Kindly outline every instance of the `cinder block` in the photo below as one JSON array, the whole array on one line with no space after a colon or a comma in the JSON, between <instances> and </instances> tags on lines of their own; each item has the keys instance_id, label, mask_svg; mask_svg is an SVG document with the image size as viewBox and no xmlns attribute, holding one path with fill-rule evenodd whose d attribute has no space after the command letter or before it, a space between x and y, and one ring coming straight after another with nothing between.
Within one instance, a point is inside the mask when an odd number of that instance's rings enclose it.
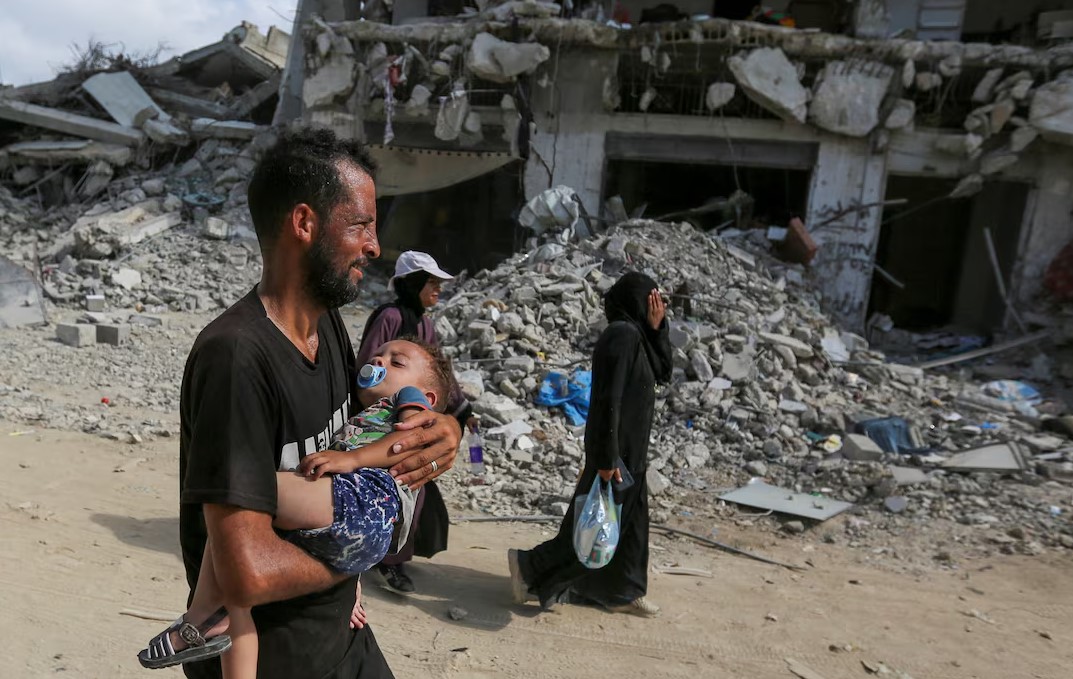
<instances>
[{"instance_id":1,"label":"cinder block","mask_svg":"<svg viewBox=\"0 0 1073 679\"><path fill-rule=\"evenodd\" d=\"M105 309L105 299L104 295L86 295L85 300L86 310L89 312L103 312Z\"/></svg>"},{"instance_id":2,"label":"cinder block","mask_svg":"<svg viewBox=\"0 0 1073 679\"><path fill-rule=\"evenodd\" d=\"M856 461L877 461L881 459L883 454L882 450L876 443L866 436L858 434L845 434L843 438L843 446L841 450L843 458Z\"/></svg>"},{"instance_id":3,"label":"cinder block","mask_svg":"<svg viewBox=\"0 0 1073 679\"><path fill-rule=\"evenodd\" d=\"M100 324L96 326L96 342L118 346L129 342L131 329L129 324Z\"/></svg>"},{"instance_id":4,"label":"cinder block","mask_svg":"<svg viewBox=\"0 0 1073 679\"><path fill-rule=\"evenodd\" d=\"M56 328L56 337L63 343L69 346L76 347L81 347L90 345L96 342L97 333L96 326L85 324L58 324Z\"/></svg>"},{"instance_id":5,"label":"cinder block","mask_svg":"<svg viewBox=\"0 0 1073 679\"><path fill-rule=\"evenodd\" d=\"M148 326L153 327L165 325L163 318L156 316L141 314L133 314L128 320L130 324L135 325Z\"/></svg>"}]
</instances>

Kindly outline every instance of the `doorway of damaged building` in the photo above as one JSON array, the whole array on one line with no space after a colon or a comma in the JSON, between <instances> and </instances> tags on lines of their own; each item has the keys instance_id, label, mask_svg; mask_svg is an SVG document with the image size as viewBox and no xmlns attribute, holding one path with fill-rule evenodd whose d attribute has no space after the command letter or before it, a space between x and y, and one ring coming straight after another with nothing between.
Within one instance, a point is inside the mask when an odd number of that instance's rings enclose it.
<instances>
[{"instance_id":1,"label":"doorway of damaged building","mask_svg":"<svg viewBox=\"0 0 1073 679\"><path fill-rule=\"evenodd\" d=\"M464 269L472 274L482 269L491 269L512 255L516 249L517 209L524 202L521 187L521 178L525 161L513 161L471 179L433 190L380 197L377 201L378 226L383 261L391 266L401 252L413 249L430 253L443 268L452 273L458 273Z\"/></svg>"},{"instance_id":2,"label":"doorway of damaged building","mask_svg":"<svg viewBox=\"0 0 1073 679\"><path fill-rule=\"evenodd\" d=\"M1004 283L1008 289L1019 246L1030 187L1028 183L1008 181L990 181L973 198L947 199L958 180L891 175L888 179L886 193L887 199L907 199L904 205L889 206L884 210L875 260L898 284L878 275L873 277L869 313L886 313L901 330L928 331L945 328L976 334L987 334L1003 325L1006 309L996 281L986 242L985 228L989 229Z\"/></svg>"},{"instance_id":3,"label":"doorway of damaged building","mask_svg":"<svg viewBox=\"0 0 1073 679\"><path fill-rule=\"evenodd\" d=\"M640 214L646 218L688 221L706 230L732 227L757 228L786 225L791 217L804 215L807 204L811 169L815 163L816 144L735 139L731 142L723 138L621 133L610 133L606 136L603 199L621 196L626 212L631 215ZM738 219L740 202L731 198L738 191L752 198L743 219Z\"/></svg>"}]
</instances>

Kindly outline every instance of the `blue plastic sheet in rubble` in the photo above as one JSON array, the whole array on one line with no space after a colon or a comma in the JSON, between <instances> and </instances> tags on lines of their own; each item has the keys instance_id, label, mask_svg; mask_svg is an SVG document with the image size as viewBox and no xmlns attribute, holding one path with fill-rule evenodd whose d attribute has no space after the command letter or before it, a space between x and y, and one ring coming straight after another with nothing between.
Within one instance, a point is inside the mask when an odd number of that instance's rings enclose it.
<instances>
[{"instance_id":1,"label":"blue plastic sheet in rubble","mask_svg":"<svg viewBox=\"0 0 1073 679\"><path fill-rule=\"evenodd\" d=\"M578 426L586 423L590 403L592 375L590 371L578 370L569 376L561 372L549 372L545 377L538 393L534 400L536 404L551 407L560 406L573 426Z\"/></svg>"},{"instance_id":2,"label":"blue plastic sheet in rubble","mask_svg":"<svg viewBox=\"0 0 1073 679\"><path fill-rule=\"evenodd\" d=\"M857 433L863 434L873 441L885 452L905 454L919 454L929 452L928 448L919 449L914 447L910 441L909 426L904 419L897 417L889 417L862 421L856 425Z\"/></svg>"}]
</instances>

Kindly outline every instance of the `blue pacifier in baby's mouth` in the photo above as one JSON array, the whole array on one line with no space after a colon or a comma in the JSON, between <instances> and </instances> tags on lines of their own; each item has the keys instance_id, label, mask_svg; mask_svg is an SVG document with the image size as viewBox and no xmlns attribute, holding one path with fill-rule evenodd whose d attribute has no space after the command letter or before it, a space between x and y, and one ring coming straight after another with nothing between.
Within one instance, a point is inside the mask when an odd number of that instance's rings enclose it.
<instances>
[{"instance_id":1,"label":"blue pacifier in baby's mouth","mask_svg":"<svg viewBox=\"0 0 1073 679\"><path fill-rule=\"evenodd\" d=\"M370 364L366 364L359 370L358 386L361 388L368 388L373 387L381 383L386 378L386 368Z\"/></svg>"}]
</instances>

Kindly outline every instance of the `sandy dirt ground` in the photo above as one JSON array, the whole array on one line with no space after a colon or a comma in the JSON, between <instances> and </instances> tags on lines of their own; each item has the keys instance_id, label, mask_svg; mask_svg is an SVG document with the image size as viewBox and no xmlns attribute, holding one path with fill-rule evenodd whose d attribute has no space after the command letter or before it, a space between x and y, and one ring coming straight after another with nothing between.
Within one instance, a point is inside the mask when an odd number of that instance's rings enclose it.
<instances>
[{"instance_id":1,"label":"sandy dirt ground","mask_svg":"<svg viewBox=\"0 0 1073 679\"><path fill-rule=\"evenodd\" d=\"M868 562L867 554L805 536L786 538L721 527L720 538L806 568L802 573L753 562L677 539L653 538L652 566L672 564L711 571L711 578L652 573L649 595L665 609L660 620L644 620L583 607L561 606L551 612L510 604L505 548L530 546L549 536L553 526L530 524L460 523L452 528L450 551L411 568L420 594L405 600L376 587L377 575L367 575L366 602L380 643L398 677L790 677L788 658L829 679L869 676L862 662L880 662L915 679L1070 677L1073 664L1073 569L1068 556L996 557L916 570L883 568ZM126 608L177 615L185 596L177 542L177 441L164 439L134 447L85 435L0 424L0 677L150 677L135 661L136 650L163 624L124 615ZM456 622L447 615L452 605L468 613ZM182 676L177 669L151 674L162 679Z\"/></svg>"}]
</instances>

